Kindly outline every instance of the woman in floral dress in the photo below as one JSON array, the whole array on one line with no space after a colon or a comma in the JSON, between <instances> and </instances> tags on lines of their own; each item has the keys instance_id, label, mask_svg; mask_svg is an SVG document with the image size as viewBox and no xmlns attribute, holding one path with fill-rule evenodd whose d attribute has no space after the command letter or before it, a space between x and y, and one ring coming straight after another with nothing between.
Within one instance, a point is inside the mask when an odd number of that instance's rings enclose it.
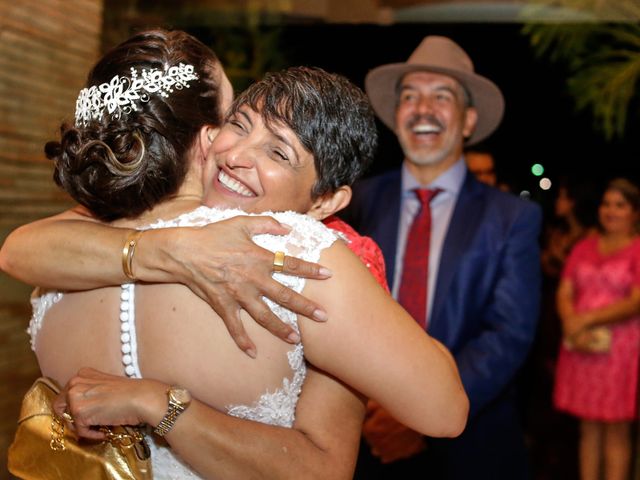
<instances>
[{"instance_id":1,"label":"woman in floral dress","mask_svg":"<svg viewBox=\"0 0 640 480\"><path fill-rule=\"evenodd\" d=\"M630 468L632 424L637 415L638 363L640 344L640 240L637 227L640 216L640 190L626 179L615 179L607 186L598 210L600 230L577 243L566 262L558 290L558 312L562 321L563 339L557 366L554 393L554 406L580 419L580 438L579 451L581 480L600 479L600 468L604 467L604 477L608 480L627 480Z\"/></svg>"}]
</instances>

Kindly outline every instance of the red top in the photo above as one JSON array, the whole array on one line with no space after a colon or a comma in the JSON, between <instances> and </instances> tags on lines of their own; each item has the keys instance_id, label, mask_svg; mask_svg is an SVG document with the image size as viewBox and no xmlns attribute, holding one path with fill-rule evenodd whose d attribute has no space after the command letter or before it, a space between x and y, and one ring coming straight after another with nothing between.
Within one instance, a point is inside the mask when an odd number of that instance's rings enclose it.
<instances>
[{"instance_id":1,"label":"red top","mask_svg":"<svg viewBox=\"0 0 640 480\"><path fill-rule=\"evenodd\" d=\"M386 279L386 273L384 259L380 248L374 240L369 237L359 235L351 226L336 216L331 216L322 221L327 227L341 233L346 237L348 246L363 262L368 268L380 285L389 293L389 289Z\"/></svg>"}]
</instances>

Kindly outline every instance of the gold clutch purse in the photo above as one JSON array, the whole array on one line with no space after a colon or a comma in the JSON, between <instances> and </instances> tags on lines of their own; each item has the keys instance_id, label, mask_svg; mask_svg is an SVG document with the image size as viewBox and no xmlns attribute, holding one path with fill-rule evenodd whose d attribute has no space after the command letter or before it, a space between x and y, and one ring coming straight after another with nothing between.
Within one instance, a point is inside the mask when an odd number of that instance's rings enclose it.
<instances>
[{"instance_id":1,"label":"gold clutch purse","mask_svg":"<svg viewBox=\"0 0 640 480\"><path fill-rule=\"evenodd\" d=\"M138 428L126 426L110 427L102 427L108 438L103 441L95 441L78 438L73 431L65 429L63 421L56 414L53 409L53 401L61 389L51 379L41 376L34 383L23 399L18 425L14 440L9 449L8 462L9 471L17 478L31 480L64 480L75 479L110 480L139 480L152 479L152 473L149 447Z\"/></svg>"}]
</instances>

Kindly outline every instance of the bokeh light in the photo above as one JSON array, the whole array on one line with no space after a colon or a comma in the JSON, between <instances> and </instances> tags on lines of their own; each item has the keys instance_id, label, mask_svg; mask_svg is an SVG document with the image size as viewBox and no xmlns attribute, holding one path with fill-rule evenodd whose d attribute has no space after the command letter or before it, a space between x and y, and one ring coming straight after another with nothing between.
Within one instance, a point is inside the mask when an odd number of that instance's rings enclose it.
<instances>
[{"instance_id":1,"label":"bokeh light","mask_svg":"<svg viewBox=\"0 0 640 480\"><path fill-rule=\"evenodd\" d=\"M541 179L540 178L539 185L542 190L549 190L551 187L552 183L550 179L546 177L545 177Z\"/></svg>"},{"instance_id":2,"label":"bokeh light","mask_svg":"<svg viewBox=\"0 0 640 480\"><path fill-rule=\"evenodd\" d=\"M541 176L544 172L544 168L541 164L537 163L533 165L532 164L531 171L535 176Z\"/></svg>"}]
</instances>

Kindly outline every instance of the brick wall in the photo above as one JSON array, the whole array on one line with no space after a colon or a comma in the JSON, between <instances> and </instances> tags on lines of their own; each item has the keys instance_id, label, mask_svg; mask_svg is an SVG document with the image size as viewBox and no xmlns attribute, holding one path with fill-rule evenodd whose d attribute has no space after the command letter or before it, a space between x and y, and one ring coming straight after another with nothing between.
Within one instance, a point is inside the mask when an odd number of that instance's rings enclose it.
<instances>
[{"instance_id":1,"label":"brick wall","mask_svg":"<svg viewBox=\"0 0 640 480\"><path fill-rule=\"evenodd\" d=\"M84 82L88 70L99 54L102 25L103 0L0 0L0 242L16 227L29 221L56 213L68 207L69 200L54 184L51 177L52 167L42 153L44 143L55 137L59 125L64 118L72 118L77 94ZM7 478L6 451L13 434L22 396L39 372L25 332L30 312L28 297L30 288L0 273L0 478Z\"/></svg>"}]
</instances>

